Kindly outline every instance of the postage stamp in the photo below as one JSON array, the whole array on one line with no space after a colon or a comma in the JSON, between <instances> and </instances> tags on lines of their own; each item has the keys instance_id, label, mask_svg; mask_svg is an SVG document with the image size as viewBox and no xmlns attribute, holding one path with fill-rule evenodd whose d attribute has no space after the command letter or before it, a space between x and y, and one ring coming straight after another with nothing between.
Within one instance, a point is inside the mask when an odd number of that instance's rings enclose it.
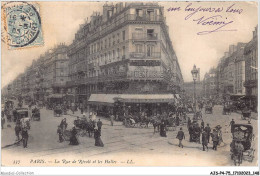
<instances>
[{"instance_id":1,"label":"postage stamp","mask_svg":"<svg viewBox=\"0 0 260 176\"><path fill-rule=\"evenodd\" d=\"M7 2L9 3L2 4L2 40L3 41L7 44L9 49L21 48L25 47L38 46L43 44L43 39L41 25L41 19L39 13L39 7L35 2L33 5L26 2Z\"/></svg>"}]
</instances>

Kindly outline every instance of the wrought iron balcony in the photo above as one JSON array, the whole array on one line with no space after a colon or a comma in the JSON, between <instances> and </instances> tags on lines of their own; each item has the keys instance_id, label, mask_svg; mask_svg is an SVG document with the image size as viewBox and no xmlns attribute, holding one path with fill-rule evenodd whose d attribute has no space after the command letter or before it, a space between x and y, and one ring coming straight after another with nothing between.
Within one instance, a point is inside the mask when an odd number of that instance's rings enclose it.
<instances>
[{"instance_id":1,"label":"wrought iron balcony","mask_svg":"<svg viewBox=\"0 0 260 176\"><path fill-rule=\"evenodd\" d=\"M146 59L153 58L159 58L161 57L161 53L159 52L148 53L140 52L131 52L130 54L130 58L141 59L143 59L148 58Z\"/></svg>"},{"instance_id":2,"label":"wrought iron balcony","mask_svg":"<svg viewBox=\"0 0 260 176\"><path fill-rule=\"evenodd\" d=\"M151 41L158 40L158 33L132 33L132 39L138 41Z\"/></svg>"}]
</instances>

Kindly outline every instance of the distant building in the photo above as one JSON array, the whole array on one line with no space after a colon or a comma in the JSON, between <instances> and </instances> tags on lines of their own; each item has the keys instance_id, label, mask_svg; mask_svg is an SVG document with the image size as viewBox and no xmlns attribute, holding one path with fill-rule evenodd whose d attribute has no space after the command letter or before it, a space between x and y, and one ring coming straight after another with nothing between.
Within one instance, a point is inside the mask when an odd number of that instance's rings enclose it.
<instances>
[{"instance_id":1,"label":"distant building","mask_svg":"<svg viewBox=\"0 0 260 176\"><path fill-rule=\"evenodd\" d=\"M215 68L211 68L209 72L205 74L203 82L203 87L204 97L208 98L213 99L218 97L217 90L217 77L216 70Z\"/></svg>"},{"instance_id":2,"label":"distant building","mask_svg":"<svg viewBox=\"0 0 260 176\"><path fill-rule=\"evenodd\" d=\"M246 89L246 94L249 99L252 106L254 106L254 109L257 110L257 106L258 88L258 39L257 26L253 32L253 39L246 45L244 50L245 60L245 79L244 86Z\"/></svg>"}]
</instances>

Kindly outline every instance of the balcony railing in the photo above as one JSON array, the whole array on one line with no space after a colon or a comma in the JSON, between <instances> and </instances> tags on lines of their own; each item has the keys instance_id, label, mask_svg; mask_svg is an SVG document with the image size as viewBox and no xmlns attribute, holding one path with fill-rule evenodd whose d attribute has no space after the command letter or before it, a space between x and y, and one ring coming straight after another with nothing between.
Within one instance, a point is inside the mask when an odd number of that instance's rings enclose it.
<instances>
[{"instance_id":1,"label":"balcony railing","mask_svg":"<svg viewBox=\"0 0 260 176\"><path fill-rule=\"evenodd\" d=\"M107 25L105 25L103 24L95 33L89 34L90 36L84 36L85 39L85 37L88 39L86 40L78 40L71 45L70 47L73 48L78 48L83 46L87 43L97 38L101 35L108 33L116 27L117 27L126 22L138 21L143 22L164 22L165 24L165 17L164 17L161 15L153 15L151 16L147 15L141 16L134 14L128 14L114 22ZM73 50L70 50L69 53L73 52Z\"/></svg>"},{"instance_id":2,"label":"balcony railing","mask_svg":"<svg viewBox=\"0 0 260 176\"><path fill-rule=\"evenodd\" d=\"M134 33L132 34L132 38L133 40L142 41L157 40L158 40L158 34L156 33Z\"/></svg>"},{"instance_id":3,"label":"balcony railing","mask_svg":"<svg viewBox=\"0 0 260 176\"><path fill-rule=\"evenodd\" d=\"M257 85L257 80L247 80L249 81L245 81L243 85L245 86L243 87L256 87Z\"/></svg>"},{"instance_id":4,"label":"balcony railing","mask_svg":"<svg viewBox=\"0 0 260 176\"><path fill-rule=\"evenodd\" d=\"M159 52L148 53L140 52L131 52L130 54L130 58L141 59L149 58L147 59L152 58L159 58L161 57L161 53Z\"/></svg>"}]
</instances>

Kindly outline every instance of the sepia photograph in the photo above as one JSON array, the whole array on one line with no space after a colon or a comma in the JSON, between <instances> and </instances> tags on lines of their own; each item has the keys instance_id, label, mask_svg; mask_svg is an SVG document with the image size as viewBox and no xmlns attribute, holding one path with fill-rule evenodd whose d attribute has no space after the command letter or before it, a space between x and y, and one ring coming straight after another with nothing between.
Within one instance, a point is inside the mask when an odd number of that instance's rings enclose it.
<instances>
[{"instance_id":1,"label":"sepia photograph","mask_svg":"<svg viewBox=\"0 0 260 176\"><path fill-rule=\"evenodd\" d=\"M47 166L58 167L62 166L77 167L149 166L193 167L208 166L212 167L233 166L238 168L243 166L258 167L258 161L258 1L252 1L166 1L118 1L100 2L74 1L1 1L1 8L1 167L34 167Z\"/></svg>"}]
</instances>

